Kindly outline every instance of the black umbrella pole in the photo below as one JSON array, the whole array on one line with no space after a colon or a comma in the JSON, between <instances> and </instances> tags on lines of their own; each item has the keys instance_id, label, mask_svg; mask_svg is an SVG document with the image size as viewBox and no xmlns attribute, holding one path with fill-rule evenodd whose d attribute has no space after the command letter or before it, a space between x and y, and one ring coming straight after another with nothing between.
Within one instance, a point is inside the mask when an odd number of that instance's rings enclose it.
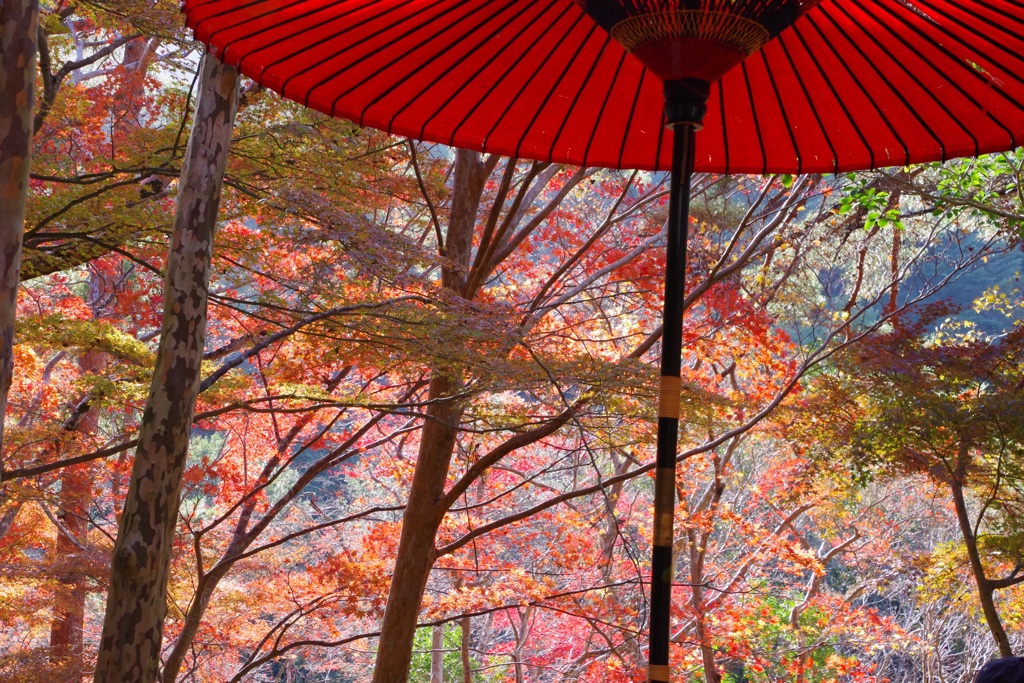
<instances>
[{"instance_id":1,"label":"black umbrella pole","mask_svg":"<svg viewBox=\"0 0 1024 683\"><path fill-rule=\"evenodd\" d=\"M666 114L674 132L667 244L661 368L658 410L658 429L655 482L648 667L648 681L666 683L670 680L669 654L671 597L674 569L672 560L674 535L675 477L680 410L682 329L691 178L693 173L695 133L703 116L707 89L688 84L666 83Z\"/></svg>"}]
</instances>

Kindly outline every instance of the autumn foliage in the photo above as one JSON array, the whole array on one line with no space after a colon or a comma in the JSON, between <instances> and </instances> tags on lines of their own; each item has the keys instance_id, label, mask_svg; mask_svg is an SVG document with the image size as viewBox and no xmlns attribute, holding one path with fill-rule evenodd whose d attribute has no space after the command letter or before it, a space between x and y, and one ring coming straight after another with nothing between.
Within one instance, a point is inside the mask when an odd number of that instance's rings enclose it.
<instances>
[{"instance_id":1,"label":"autumn foliage","mask_svg":"<svg viewBox=\"0 0 1024 683\"><path fill-rule=\"evenodd\" d=\"M662 174L582 169L483 155L391 137L306 110L243 80L213 249L206 339L171 558L158 676L173 681L366 681L404 651L413 682L644 681L666 181ZM1015 579L1020 578L1020 293L1011 274L1019 258L1021 154L848 177L697 177L693 190L678 473L672 661L676 679L711 683L965 681L993 652L1022 649L1024 610ZM197 56L172 5L125 0L111 5L42 4L35 134L0 491L0 681L89 680L97 660L111 567L159 343L168 244L193 112ZM939 299L970 280L1001 283L970 296L988 316L964 337L968 315ZM959 490L939 466L952 451L967 458ZM975 555L992 590L978 602ZM1004 641L992 638L990 608L999 612ZM405 595L413 607L387 607L390 595Z\"/></svg>"}]
</instances>

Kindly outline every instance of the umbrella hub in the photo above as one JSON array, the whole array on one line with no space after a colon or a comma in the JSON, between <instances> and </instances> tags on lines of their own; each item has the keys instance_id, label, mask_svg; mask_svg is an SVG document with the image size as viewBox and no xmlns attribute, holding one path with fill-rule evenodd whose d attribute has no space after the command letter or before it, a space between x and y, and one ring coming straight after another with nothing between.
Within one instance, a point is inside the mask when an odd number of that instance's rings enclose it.
<instances>
[{"instance_id":1,"label":"umbrella hub","mask_svg":"<svg viewBox=\"0 0 1024 683\"><path fill-rule=\"evenodd\" d=\"M692 79L711 83L716 81L794 22L808 9L821 0L577 0L584 10L651 71L665 82Z\"/></svg>"}]
</instances>

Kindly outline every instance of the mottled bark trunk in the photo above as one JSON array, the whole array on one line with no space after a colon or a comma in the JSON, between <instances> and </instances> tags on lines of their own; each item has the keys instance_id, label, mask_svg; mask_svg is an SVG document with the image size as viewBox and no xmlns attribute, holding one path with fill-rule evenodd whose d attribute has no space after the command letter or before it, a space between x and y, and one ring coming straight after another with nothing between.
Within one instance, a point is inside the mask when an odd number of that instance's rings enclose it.
<instances>
[{"instance_id":1,"label":"mottled bark trunk","mask_svg":"<svg viewBox=\"0 0 1024 683\"><path fill-rule=\"evenodd\" d=\"M195 120L182 170L164 288L164 310L159 349L148 402L143 417L130 485L113 553L109 593L95 676L96 683L149 682L158 680L163 621L166 614L166 589L183 472L185 466L193 413L200 382L200 367L205 339L208 284L214 230L238 93L238 73L208 54L203 59Z\"/></svg>"},{"instance_id":2,"label":"mottled bark trunk","mask_svg":"<svg viewBox=\"0 0 1024 683\"><path fill-rule=\"evenodd\" d=\"M3 0L0 4L0 121L0 449L3 443L3 421L12 376L14 331L31 148L37 47L38 0ZM2 479L2 460L0 460L0 479Z\"/></svg>"},{"instance_id":3,"label":"mottled bark trunk","mask_svg":"<svg viewBox=\"0 0 1024 683\"><path fill-rule=\"evenodd\" d=\"M456 370L435 366L428 391L428 403L415 470L405 511L397 555L379 641L372 683L403 683L407 680L421 600L430 571L436 558L435 535L447 509L444 503L445 485L464 407L461 402L446 400L462 387ZM486 173L477 153L460 150L456 154L452 207L444 248L449 264L443 271L442 286L455 297L464 290L469 267L473 233Z\"/></svg>"},{"instance_id":4,"label":"mottled bark trunk","mask_svg":"<svg viewBox=\"0 0 1024 683\"><path fill-rule=\"evenodd\" d=\"M985 572L963 492L964 487L963 472L965 468L961 468L959 472L952 477L950 485L956 515L965 545L973 576L976 584L979 601L986 621L999 650L1001 657L1013 657L1013 651L994 602L994 587Z\"/></svg>"}]
</instances>

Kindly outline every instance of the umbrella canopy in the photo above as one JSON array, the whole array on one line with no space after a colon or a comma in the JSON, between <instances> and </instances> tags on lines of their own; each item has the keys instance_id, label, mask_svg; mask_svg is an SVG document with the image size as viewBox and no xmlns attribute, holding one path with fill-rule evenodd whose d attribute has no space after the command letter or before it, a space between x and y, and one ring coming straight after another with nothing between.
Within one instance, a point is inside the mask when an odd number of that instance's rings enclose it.
<instances>
[{"instance_id":1,"label":"umbrella canopy","mask_svg":"<svg viewBox=\"0 0 1024 683\"><path fill-rule=\"evenodd\" d=\"M664 126L662 84L572 0L185 0L188 25L220 58L263 85L320 111L404 136L517 157L618 168L669 169L672 141ZM696 171L768 173L831 172L923 162L1009 149L1024 143L1024 6L1016 0L824 0L713 86L695 160Z\"/></svg>"}]
</instances>

